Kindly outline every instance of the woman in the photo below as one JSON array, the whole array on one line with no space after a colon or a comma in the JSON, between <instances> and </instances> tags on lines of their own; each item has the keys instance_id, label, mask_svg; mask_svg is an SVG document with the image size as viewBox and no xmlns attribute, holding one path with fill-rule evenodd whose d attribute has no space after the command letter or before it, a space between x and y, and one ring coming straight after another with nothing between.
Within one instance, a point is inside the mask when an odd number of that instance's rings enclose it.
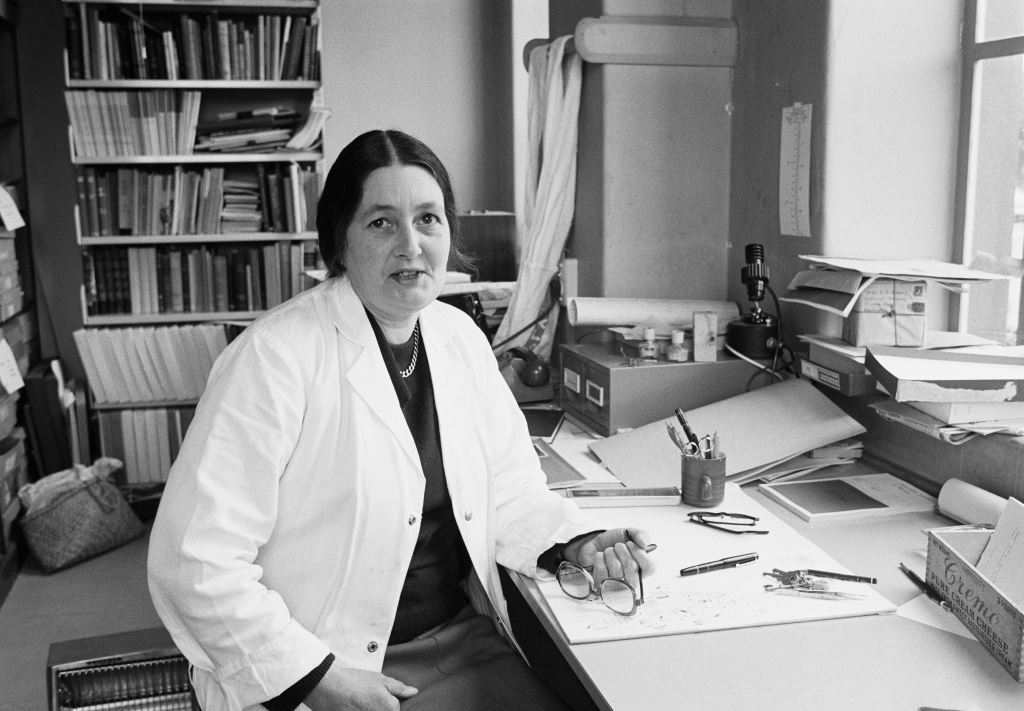
<instances>
[{"instance_id":1,"label":"woman","mask_svg":"<svg viewBox=\"0 0 1024 711\"><path fill-rule=\"evenodd\" d=\"M593 567L595 578L623 576L633 584L654 566L642 549L648 536L634 529L597 532L572 504L547 490L518 407L502 378L484 335L464 313L438 302L457 220L449 177L440 161L423 143L396 130L363 133L341 152L327 178L318 209L318 243L330 278L255 321L219 357L167 483L150 542L149 581L156 609L193 668L194 684L203 708L343 709L461 708L561 708L560 703L500 638L491 619L508 629L497 564L537 577L539 560L551 571L561 559Z\"/></svg>"}]
</instances>

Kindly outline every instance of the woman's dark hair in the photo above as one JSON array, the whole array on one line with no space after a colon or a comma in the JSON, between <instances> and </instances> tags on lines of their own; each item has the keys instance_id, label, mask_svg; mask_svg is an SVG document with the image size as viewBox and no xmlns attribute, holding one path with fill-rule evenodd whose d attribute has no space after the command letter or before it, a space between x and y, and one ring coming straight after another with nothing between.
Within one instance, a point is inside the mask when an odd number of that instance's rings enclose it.
<instances>
[{"instance_id":1,"label":"woman's dark hair","mask_svg":"<svg viewBox=\"0 0 1024 711\"><path fill-rule=\"evenodd\" d=\"M317 207L318 246L330 277L345 274L346 268L342 261L346 250L347 230L362 199L364 184L369 174L376 169L391 166L418 166L431 173L443 193L445 218L449 225L451 236L451 261L463 267L469 262L458 248L459 222L451 183L447 170L433 151L420 140L397 130L374 130L362 134L349 143L340 153L328 173Z\"/></svg>"}]
</instances>

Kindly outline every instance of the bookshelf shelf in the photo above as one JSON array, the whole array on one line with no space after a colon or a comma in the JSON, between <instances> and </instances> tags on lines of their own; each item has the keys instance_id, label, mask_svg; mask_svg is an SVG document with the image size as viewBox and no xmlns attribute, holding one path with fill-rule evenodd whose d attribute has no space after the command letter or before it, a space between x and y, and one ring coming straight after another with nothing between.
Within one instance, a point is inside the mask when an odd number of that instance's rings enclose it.
<instances>
[{"instance_id":1,"label":"bookshelf shelf","mask_svg":"<svg viewBox=\"0 0 1024 711\"><path fill-rule=\"evenodd\" d=\"M315 212L323 177L322 128L327 112L322 103L319 0L64 0L64 99L68 114L69 161L75 174L74 233L68 236L82 252L81 324L73 336L89 383L102 453L124 459L128 481L165 481L169 460L118 455L116 438L106 436L130 426L162 441L179 442L190 418L177 411L194 407L216 355L237 330L315 282L304 272L321 266L316 249Z\"/></svg>"},{"instance_id":2,"label":"bookshelf shelf","mask_svg":"<svg viewBox=\"0 0 1024 711\"><path fill-rule=\"evenodd\" d=\"M155 400L144 403L145 404L134 403L130 401L95 404L92 409L99 411L106 411L130 409L180 408L189 407L194 407L199 400L191 399L189 400Z\"/></svg>"},{"instance_id":3,"label":"bookshelf shelf","mask_svg":"<svg viewBox=\"0 0 1024 711\"><path fill-rule=\"evenodd\" d=\"M249 10L310 10L319 7L319 0L216 0L216 2L205 2L182 0L61 0L67 5L108 5L112 6L123 5L136 7L141 6L160 6L188 11L209 11L214 4L217 9L226 9L242 11Z\"/></svg>"},{"instance_id":4,"label":"bookshelf shelf","mask_svg":"<svg viewBox=\"0 0 1024 711\"><path fill-rule=\"evenodd\" d=\"M254 242L313 241L317 239L317 232L259 232L255 233L235 233L184 235L101 236L82 236L79 243L84 247L113 245L136 246L142 244L194 244Z\"/></svg>"},{"instance_id":5,"label":"bookshelf shelf","mask_svg":"<svg viewBox=\"0 0 1024 711\"><path fill-rule=\"evenodd\" d=\"M272 90L288 89L309 90L320 89L321 83L316 80L272 80L238 79L223 80L219 79L67 79L67 87L73 89L181 89Z\"/></svg>"},{"instance_id":6,"label":"bookshelf shelf","mask_svg":"<svg viewBox=\"0 0 1024 711\"><path fill-rule=\"evenodd\" d=\"M105 327L132 326L148 324L207 323L211 322L240 324L250 322L260 315L263 311L225 311L221 312L186 312L135 314L88 315L85 319L85 327Z\"/></svg>"},{"instance_id":7,"label":"bookshelf shelf","mask_svg":"<svg viewBox=\"0 0 1024 711\"><path fill-rule=\"evenodd\" d=\"M72 161L75 165L147 165L156 164L165 165L188 164L234 164L259 163L319 162L323 156L318 152L278 152L276 153L210 153L179 155L150 155L132 156L74 157Z\"/></svg>"}]
</instances>

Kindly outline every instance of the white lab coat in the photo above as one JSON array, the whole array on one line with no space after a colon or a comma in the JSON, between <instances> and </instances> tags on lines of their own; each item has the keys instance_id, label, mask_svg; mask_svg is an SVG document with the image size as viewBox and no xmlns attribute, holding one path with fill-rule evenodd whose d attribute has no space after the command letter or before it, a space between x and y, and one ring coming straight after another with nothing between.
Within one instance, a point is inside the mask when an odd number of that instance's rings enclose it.
<instances>
[{"instance_id":1,"label":"white lab coat","mask_svg":"<svg viewBox=\"0 0 1024 711\"><path fill-rule=\"evenodd\" d=\"M380 671L404 579L418 534L425 482L416 448L364 309L346 278L334 278L302 294L253 323L218 359L167 483L152 532L149 553L149 584L156 610L193 668L194 684L203 707L219 711L248 708L279 694L334 652L339 665ZM456 518L479 584L507 630L507 614L495 563L535 576L537 556L551 545L596 528L573 504L547 490L522 417L481 331L463 312L436 301L421 313L421 331L433 381L445 471Z\"/></svg>"}]
</instances>

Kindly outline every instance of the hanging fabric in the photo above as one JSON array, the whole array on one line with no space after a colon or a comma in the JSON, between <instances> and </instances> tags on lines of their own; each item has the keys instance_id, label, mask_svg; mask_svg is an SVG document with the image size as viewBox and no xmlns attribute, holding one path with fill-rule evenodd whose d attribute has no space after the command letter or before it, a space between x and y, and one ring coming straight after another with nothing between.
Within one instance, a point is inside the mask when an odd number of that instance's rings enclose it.
<instances>
[{"instance_id":1,"label":"hanging fabric","mask_svg":"<svg viewBox=\"0 0 1024 711\"><path fill-rule=\"evenodd\" d=\"M552 303L549 286L558 273L560 261L574 213L578 119L582 73L582 61L578 54L567 47L573 37L565 36L533 49L529 57L528 134L528 157L523 220L523 248L515 291L493 340L495 352L500 354L515 346L525 348L545 360L550 360L558 314L558 302Z\"/></svg>"}]
</instances>

